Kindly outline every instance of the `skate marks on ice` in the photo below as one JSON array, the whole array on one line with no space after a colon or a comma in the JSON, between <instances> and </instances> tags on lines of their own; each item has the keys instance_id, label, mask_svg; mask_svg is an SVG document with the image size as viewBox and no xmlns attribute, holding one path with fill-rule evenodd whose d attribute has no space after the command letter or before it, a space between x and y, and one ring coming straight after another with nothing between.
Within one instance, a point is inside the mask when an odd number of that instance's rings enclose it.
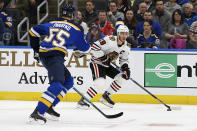
<instances>
[{"instance_id":1,"label":"skate marks on ice","mask_svg":"<svg viewBox=\"0 0 197 131\"><path fill-rule=\"evenodd\" d=\"M117 103L114 108L110 108L106 107L100 103L94 103L102 110L108 114L112 114L121 111L125 112L122 117L115 119L108 119L99 114L94 108L90 108L90 110L86 110L76 109L76 103L71 103L63 102L58 105L56 109L61 115L60 120L58 121L48 121L46 125L30 125L26 124L28 118L36 106L37 102L11 101L0 101L0 129L3 131L11 131L15 130L26 131L33 131L37 130L38 131L45 130L50 131L54 130L59 131L63 131L67 130L72 131L76 130L85 131L92 130L96 131L98 130L107 131L109 130L118 131L122 130L127 131L173 131L177 130L182 131L197 131L197 123L196 125L197 117L197 106L193 105L194 106L182 105L181 104L182 110L178 111L166 111L166 108L158 104L125 104Z\"/></svg>"}]
</instances>

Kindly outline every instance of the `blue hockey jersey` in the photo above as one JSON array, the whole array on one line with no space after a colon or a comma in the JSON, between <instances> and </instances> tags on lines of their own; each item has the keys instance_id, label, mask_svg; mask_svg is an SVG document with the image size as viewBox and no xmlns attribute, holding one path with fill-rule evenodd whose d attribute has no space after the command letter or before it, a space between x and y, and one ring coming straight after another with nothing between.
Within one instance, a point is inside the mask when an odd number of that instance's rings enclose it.
<instances>
[{"instance_id":1,"label":"blue hockey jersey","mask_svg":"<svg viewBox=\"0 0 197 131\"><path fill-rule=\"evenodd\" d=\"M12 18L6 9L2 9L1 11L0 9L0 19L4 22L7 27L12 28Z\"/></svg>"},{"instance_id":2,"label":"blue hockey jersey","mask_svg":"<svg viewBox=\"0 0 197 131\"><path fill-rule=\"evenodd\" d=\"M65 19L60 18L55 20L54 20L47 23L35 26L31 28L29 32L30 36L30 43L34 51L38 51L39 48L39 52L45 52L58 51L62 52L66 54L67 52L67 47L72 44L76 46L78 50L82 51L82 53L88 53L90 49L90 45L86 42L85 43L83 30L81 26L74 23L70 21ZM46 36L39 47L38 46L39 44L38 40L31 40L33 36L33 39L43 36L44 35Z\"/></svg>"},{"instance_id":3,"label":"blue hockey jersey","mask_svg":"<svg viewBox=\"0 0 197 131\"><path fill-rule=\"evenodd\" d=\"M137 38L138 42L137 47L140 48L159 48L160 42L159 38L154 34L151 34L149 38L146 38L142 35L144 34L139 34Z\"/></svg>"}]
</instances>

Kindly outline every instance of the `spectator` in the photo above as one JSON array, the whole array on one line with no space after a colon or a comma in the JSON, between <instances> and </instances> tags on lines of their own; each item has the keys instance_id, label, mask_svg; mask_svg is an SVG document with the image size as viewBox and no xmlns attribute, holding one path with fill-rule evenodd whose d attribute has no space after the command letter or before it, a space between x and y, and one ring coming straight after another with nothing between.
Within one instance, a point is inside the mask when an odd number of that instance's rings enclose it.
<instances>
[{"instance_id":1,"label":"spectator","mask_svg":"<svg viewBox=\"0 0 197 131\"><path fill-rule=\"evenodd\" d=\"M188 43L188 48L191 49L197 49L197 21L195 21L195 23L194 21L190 27L189 32L189 39L190 39Z\"/></svg>"},{"instance_id":2,"label":"spectator","mask_svg":"<svg viewBox=\"0 0 197 131\"><path fill-rule=\"evenodd\" d=\"M93 22L95 22L97 19L97 11L93 8L95 8L94 2L91 0L86 0L85 4L86 2L86 9L82 12L83 20L84 22L88 24L89 27Z\"/></svg>"},{"instance_id":3,"label":"spectator","mask_svg":"<svg viewBox=\"0 0 197 131\"><path fill-rule=\"evenodd\" d=\"M154 0L144 0L144 1L147 5L147 10L149 11L153 11L155 9L155 5L153 1Z\"/></svg>"},{"instance_id":4,"label":"spectator","mask_svg":"<svg viewBox=\"0 0 197 131\"><path fill-rule=\"evenodd\" d=\"M170 0L164 4L164 8L169 12L171 13L175 11L173 10L180 9L181 9L181 6L176 3L177 0Z\"/></svg>"},{"instance_id":5,"label":"spectator","mask_svg":"<svg viewBox=\"0 0 197 131\"><path fill-rule=\"evenodd\" d=\"M28 16L30 23L31 24L37 24L37 9L38 5L44 0L28 0L27 17Z\"/></svg>"},{"instance_id":6,"label":"spectator","mask_svg":"<svg viewBox=\"0 0 197 131\"><path fill-rule=\"evenodd\" d=\"M106 11L99 11L98 17L98 21L95 22L95 24L99 26L99 30L105 34L106 35L111 35L113 33L114 29L111 22L107 21L107 15Z\"/></svg>"},{"instance_id":7,"label":"spectator","mask_svg":"<svg viewBox=\"0 0 197 131\"><path fill-rule=\"evenodd\" d=\"M132 7L131 7L135 14L136 12L137 14L137 12L139 8L139 4L145 1L143 0L134 0L132 1L133 5Z\"/></svg>"},{"instance_id":8,"label":"spectator","mask_svg":"<svg viewBox=\"0 0 197 131\"><path fill-rule=\"evenodd\" d=\"M110 21L114 26L116 21L119 17L120 18L124 19L124 14L121 12L117 11L117 5L115 1L110 1L109 4L109 9L110 9L108 13L107 12L108 21Z\"/></svg>"},{"instance_id":9,"label":"spectator","mask_svg":"<svg viewBox=\"0 0 197 131\"><path fill-rule=\"evenodd\" d=\"M170 23L171 17L168 11L164 9L164 1L162 0L157 0L156 3L156 8L153 12L153 19L158 22L159 22L160 25L162 29L162 33L160 41L160 48L164 48L164 49L168 48L168 46L166 42L165 41L165 34L168 28L168 24Z\"/></svg>"},{"instance_id":10,"label":"spectator","mask_svg":"<svg viewBox=\"0 0 197 131\"><path fill-rule=\"evenodd\" d=\"M7 11L5 7L4 9L4 0L0 0L0 28L1 26L0 31L0 45L9 45L10 43L10 42L12 35L12 18Z\"/></svg>"},{"instance_id":11,"label":"spectator","mask_svg":"<svg viewBox=\"0 0 197 131\"><path fill-rule=\"evenodd\" d=\"M189 3L193 5L193 12L197 13L197 0L190 0L190 2Z\"/></svg>"},{"instance_id":12,"label":"spectator","mask_svg":"<svg viewBox=\"0 0 197 131\"><path fill-rule=\"evenodd\" d=\"M136 17L138 21L143 21L144 20L143 17L144 14L147 9L147 4L144 2L143 2L139 4L139 9L138 9Z\"/></svg>"},{"instance_id":13,"label":"spectator","mask_svg":"<svg viewBox=\"0 0 197 131\"><path fill-rule=\"evenodd\" d=\"M144 20L151 20L152 22L152 32L158 36L160 38L161 38L162 30L160 25L157 21L153 20L152 12L150 11L146 11L144 14ZM142 22L138 22L136 26L136 29L135 36L137 36L144 31L143 25L144 21L140 21Z\"/></svg>"},{"instance_id":14,"label":"spectator","mask_svg":"<svg viewBox=\"0 0 197 131\"><path fill-rule=\"evenodd\" d=\"M142 32L144 33L139 34L137 38L138 43L137 46L139 48L157 48L155 49L159 48L160 41L158 37L154 34L152 32L152 21L150 20L145 20L143 24L144 31Z\"/></svg>"},{"instance_id":15,"label":"spectator","mask_svg":"<svg viewBox=\"0 0 197 131\"><path fill-rule=\"evenodd\" d=\"M88 28L87 24L83 21L82 16L82 15L81 11L78 11L77 16L77 23L82 26L84 30L84 32L85 36L88 32Z\"/></svg>"},{"instance_id":16,"label":"spectator","mask_svg":"<svg viewBox=\"0 0 197 131\"><path fill-rule=\"evenodd\" d=\"M105 36L99 29L98 25L94 24L92 24L90 28L88 34L87 32L86 39L87 43L88 43L92 45L93 43L94 42L105 37Z\"/></svg>"},{"instance_id":17,"label":"spectator","mask_svg":"<svg viewBox=\"0 0 197 131\"><path fill-rule=\"evenodd\" d=\"M187 3L183 5L183 12L184 10L183 14L184 20L188 25L190 27L193 22L196 21L197 21L197 17L195 13L191 11L193 11L193 5L191 3Z\"/></svg>"},{"instance_id":18,"label":"spectator","mask_svg":"<svg viewBox=\"0 0 197 131\"><path fill-rule=\"evenodd\" d=\"M172 20L169 25L168 28L167 33L165 35L166 38L169 44L170 41L170 48L185 48L186 44L186 42L188 35L188 27L186 23L184 21L182 13L180 9L176 9L173 13L172 16ZM171 46L173 42L171 41L177 41L175 40L179 40L180 46L181 47L176 47L179 45L174 45L174 47Z\"/></svg>"},{"instance_id":19,"label":"spectator","mask_svg":"<svg viewBox=\"0 0 197 131\"><path fill-rule=\"evenodd\" d=\"M132 40L135 40L135 34L137 21L135 16L133 10L130 9L126 11L125 16L124 23L129 29L129 38L130 36Z\"/></svg>"},{"instance_id":20,"label":"spectator","mask_svg":"<svg viewBox=\"0 0 197 131\"><path fill-rule=\"evenodd\" d=\"M124 15L126 11L126 10L131 8L130 4L131 6L130 0L117 0L117 5L118 11L123 13Z\"/></svg>"}]
</instances>

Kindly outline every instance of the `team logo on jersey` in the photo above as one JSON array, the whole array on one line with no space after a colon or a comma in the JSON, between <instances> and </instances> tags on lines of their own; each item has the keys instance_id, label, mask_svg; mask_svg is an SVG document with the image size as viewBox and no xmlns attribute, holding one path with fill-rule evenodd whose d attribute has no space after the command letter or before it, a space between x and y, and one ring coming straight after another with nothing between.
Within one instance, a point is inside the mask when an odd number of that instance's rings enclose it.
<instances>
[{"instance_id":1,"label":"team logo on jersey","mask_svg":"<svg viewBox=\"0 0 197 131\"><path fill-rule=\"evenodd\" d=\"M155 42L156 44L160 44L160 40L158 39L156 39Z\"/></svg>"},{"instance_id":2,"label":"team logo on jersey","mask_svg":"<svg viewBox=\"0 0 197 131\"><path fill-rule=\"evenodd\" d=\"M109 38L111 41L115 41L115 37L114 36L110 36Z\"/></svg>"}]
</instances>

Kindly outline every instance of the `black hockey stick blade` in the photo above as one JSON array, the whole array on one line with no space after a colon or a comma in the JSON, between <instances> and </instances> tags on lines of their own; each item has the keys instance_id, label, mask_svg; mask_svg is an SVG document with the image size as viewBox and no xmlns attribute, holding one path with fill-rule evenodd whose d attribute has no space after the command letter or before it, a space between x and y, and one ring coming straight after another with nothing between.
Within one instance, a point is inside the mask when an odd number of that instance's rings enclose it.
<instances>
[{"instance_id":1,"label":"black hockey stick blade","mask_svg":"<svg viewBox=\"0 0 197 131\"><path fill-rule=\"evenodd\" d=\"M98 111L105 117L109 119L117 118L123 115L123 112L121 112L117 114L112 115L108 115L106 114L102 111L95 105L93 104L95 103L93 103L89 100L79 91L74 87L72 88L79 94L90 104Z\"/></svg>"},{"instance_id":2,"label":"black hockey stick blade","mask_svg":"<svg viewBox=\"0 0 197 131\"><path fill-rule=\"evenodd\" d=\"M105 117L110 119L117 118L123 115L123 112L120 112L120 113L112 115L105 115Z\"/></svg>"}]
</instances>

